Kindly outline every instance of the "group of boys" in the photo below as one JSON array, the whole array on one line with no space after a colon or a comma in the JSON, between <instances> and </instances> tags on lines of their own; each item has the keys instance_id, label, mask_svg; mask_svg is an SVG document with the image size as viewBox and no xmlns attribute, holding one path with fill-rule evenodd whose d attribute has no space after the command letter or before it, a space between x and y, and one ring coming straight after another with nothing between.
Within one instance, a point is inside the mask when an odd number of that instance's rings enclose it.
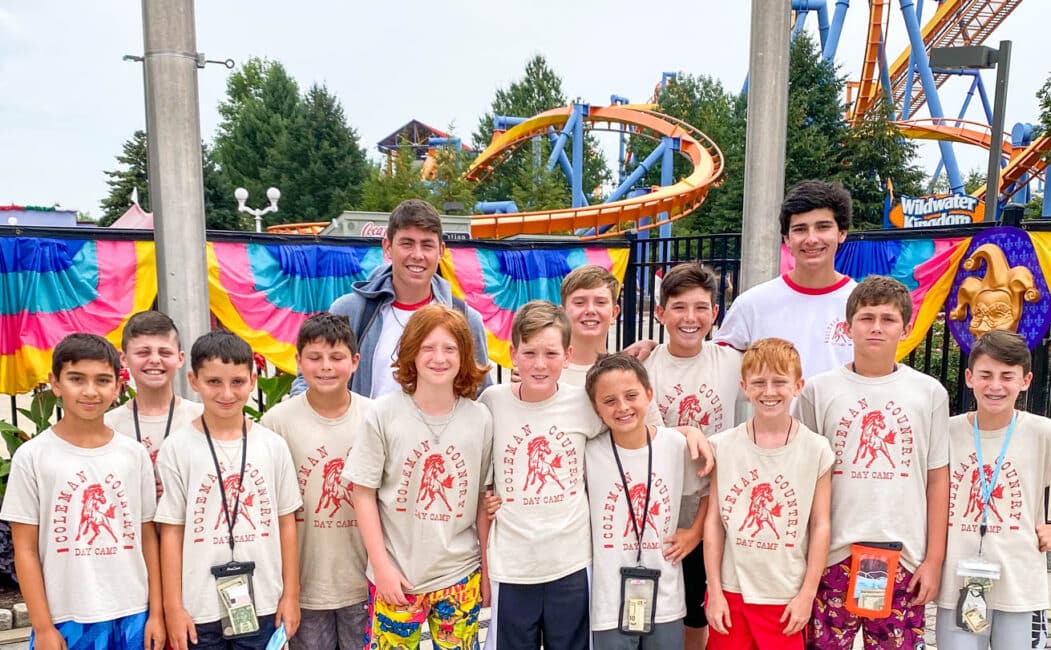
<instances>
[{"instance_id":1,"label":"group of boys","mask_svg":"<svg viewBox=\"0 0 1051 650\"><path fill-rule=\"evenodd\" d=\"M603 356L617 308L618 282L594 265L575 269L562 282L562 306L533 300L514 315L511 352L519 381L486 389L479 398L493 416L492 528L479 534L480 563L492 586L493 621L486 648L704 648L850 648L860 628L869 647L923 647L923 606L937 597L939 648L1037 648L1047 596L1041 551L1051 548L1051 526L1043 525L1042 488L1051 482L1051 421L1013 409L1031 379L1029 351L1016 335L992 332L975 344L965 378L975 395L978 412L949 418L947 392L937 381L895 362L898 342L908 333L912 306L907 288L890 278L871 277L859 284L835 272L833 259L850 223L850 197L839 187L807 181L788 193L780 227L795 264L791 271L737 297L714 341L706 341L718 316L717 276L697 263L679 264L664 276L657 309L668 343L640 347L644 365L625 354ZM228 332L207 333L191 346L189 379L203 403L177 398L171 385L185 358L171 319L154 311L136 315L126 325L120 355L102 338L74 333L55 348L50 382L63 404L63 418L16 453L1 517L11 522L17 569L38 648L177 648L264 648L274 635L302 648L358 648L370 626L365 554L343 468L371 398L393 389L384 372L407 318L421 305L439 301L464 312L475 331L478 313L455 301L435 271L442 249L440 225L424 207L412 206L393 219L383 246L392 262L372 289L349 295L303 324L296 345L302 392L276 406L256 425L242 414L256 382L250 346ZM897 551L883 616L861 617L853 598L858 544ZM956 564L984 552L1003 576L982 602L980 629L963 629L956 607L964 602ZM716 469L708 485L684 438L669 427L697 427L711 438ZM111 411L122 363L135 381L135 398ZM629 614L624 589L650 579L653 593L635 595L653 609ZM747 401L753 417L735 417Z\"/></svg>"}]
</instances>

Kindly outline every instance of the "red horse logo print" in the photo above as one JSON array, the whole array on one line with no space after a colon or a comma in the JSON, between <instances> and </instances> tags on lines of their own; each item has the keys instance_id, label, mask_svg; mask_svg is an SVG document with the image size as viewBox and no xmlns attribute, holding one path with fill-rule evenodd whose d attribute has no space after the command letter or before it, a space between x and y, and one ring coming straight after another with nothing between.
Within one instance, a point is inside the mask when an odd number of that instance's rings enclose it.
<instances>
[{"instance_id":1,"label":"red horse logo print","mask_svg":"<svg viewBox=\"0 0 1051 650\"><path fill-rule=\"evenodd\" d=\"M852 343L848 331L848 324L844 321L840 321L835 324L830 333L828 342L833 345L846 345Z\"/></svg>"},{"instance_id":2,"label":"red horse logo print","mask_svg":"<svg viewBox=\"0 0 1051 650\"><path fill-rule=\"evenodd\" d=\"M660 514L660 502L654 503L650 508L648 512L643 512L646 506L647 486L641 483L637 483L629 489L629 500L632 506L632 511L629 515L623 535L625 538L632 529L632 516L634 518L639 531L641 532L644 524L654 530L657 528L654 518Z\"/></svg>"},{"instance_id":3,"label":"red horse logo print","mask_svg":"<svg viewBox=\"0 0 1051 650\"><path fill-rule=\"evenodd\" d=\"M342 483L341 476L345 462L343 458L338 457L326 462L323 471L323 481L321 494L314 514L318 514L321 509L332 507L332 511L327 515L332 518L344 502L353 509L352 490L353 486Z\"/></svg>"},{"instance_id":4,"label":"red horse logo print","mask_svg":"<svg viewBox=\"0 0 1051 650\"><path fill-rule=\"evenodd\" d=\"M528 457L528 466L526 480L522 491L527 491L533 484L537 484L536 492L538 495L550 479L565 491L564 486L558 478L556 469L561 468L561 456L556 454L552 459L548 460L552 453L547 437L535 437L530 441L527 449Z\"/></svg>"},{"instance_id":5,"label":"red horse logo print","mask_svg":"<svg viewBox=\"0 0 1051 650\"><path fill-rule=\"evenodd\" d=\"M422 502L426 499L430 499L424 507L425 510L430 510L436 499L440 499L451 513L452 509L444 491L452 487L453 479L451 474L445 474L446 470L443 457L439 454L433 454L425 460L419 495L416 503Z\"/></svg>"},{"instance_id":6,"label":"red horse logo print","mask_svg":"<svg viewBox=\"0 0 1051 650\"><path fill-rule=\"evenodd\" d=\"M863 416L861 434L857 451L853 463L857 464L869 457L868 461L865 465L866 470L882 454L894 469L895 464L891 458L889 451L889 445L895 444L895 432L887 428L883 415L880 411L872 411Z\"/></svg>"},{"instance_id":7,"label":"red horse logo print","mask_svg":"<svg viewBox=\"0 0 1051 650\"><path fill-rule=\"evenodd\" d=\"M91 532L92 536L86 543L91 546L103 530L110 534L115 544L118 540L108 520L115 519L115 505L111 504L103 511L108 501L100 484L96 483L87 486L83 492L82 501L82 508L76 538L78 542L81 538Z\"/></svg>"},{"instance_id":8,"label":"red horse logo print","mask_svg":"<svg viewBox=\"0 0 1051 650\"><path fill-rule=\"evenodd\" d=\"M704 411L700 405L699 398L692 394L687 396L679 403L678 426L695 426L700 427L709 425L710 421L710 413Z\"/></svg>"},{"instance_id":9,"label":"red horse logo print","mask_svg":"<svg viewBox=\"0 0 1051 650\"><path fill-rule=\"evenodd\" d=\"M245 491L240 482L240 477L236 474L230 474L223 481L223 487L226 497L227 508L232 507L237 503L237 512L235 521L246 520L254 530L255 526L251 519L247 508L252 505L254 495L250 493L246 496L243 496L238 503L238 494L242 495ZM221 523L229 521L228 514L225 508L220 508L220 511L214 529L218 530Z\"/></svg>"},{"instance_id":10,"label":"red horse logo print","mask_svg":"<svg viewBox=\"0 0 1051 650\"><path fill-rule=\"evenodd\" d=\"M769 527L777 539L781 539L774 523L774 517L781 517L781 504L775 501L771 485L767 483L760 483L754 487L751 493L749 508L746 517L737 531L743 532L747 527L754 526L755 530L751 532L750 537L754 538L765 526Z\"/></svg>"},{"instance_id":11,"label":"red horse logo print","mask_svg":"<svg viewBox=\"0 0 1051 650\"><path fill-rule=\"evenodd\" d=\"M973 520L977 521L982 517L986 504L982 503L981 482L979 476L979 468L975 467L972 473L972 481L969 493L967 506L963 516L966 517L974 512ZM995 500L1003 498L1003 484L994 487L991 493L988 505L989 510L996 517L998 521L1003 522L1003 518L998 511ZM992 482L993 467L985 463L982 470L987 484Z\"/></svg>"}]
</instances>

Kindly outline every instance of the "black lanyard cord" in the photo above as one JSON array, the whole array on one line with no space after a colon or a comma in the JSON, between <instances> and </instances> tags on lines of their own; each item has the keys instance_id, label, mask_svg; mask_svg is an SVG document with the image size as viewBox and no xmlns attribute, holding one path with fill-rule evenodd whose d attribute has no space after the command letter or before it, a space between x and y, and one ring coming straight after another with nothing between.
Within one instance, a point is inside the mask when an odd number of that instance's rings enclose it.
<instances>
[{"instance_id":1,"label":"black lanyard cord","mask_svg":"<svg viewBox=\"0 0 1051 650\"><path fill-rule=\"evenodd\" d=\"M141 443L142 439L139 420L138 403L133 397L132 402L132 407L133 419L136 436L137 441ZM170 402L168 414L164 432L164 439L166 439L169 435L173 419L173 415L176 401L176 397L173 395Z\"/></svg>"},{"instance_id":2,"label":"black lanyard cord","mask_svg":"<svg viewBox=\"0 0 1051 650\"><path fill-rule=\"evenodd\" d=\"M234 501L234 507L232 515L229 508L221 469L210 432L203 416L201 421L202 426L214 464L219 483L222 508L225 514L229 535L228 543L232 554L235 546L234 529L239 509L241 493L243 489L243 481L246 468L247 448L247 422L242 418L242 452L237 494Z\"/></svg>"},{"instance_id":3,"label":"black lanyard cord","mask_svg":"<svg viewBox=\"0 0 1051 650\"><path fill-rule=\"evenodd\" d=\"M647 476L646 490L643 509L641 514L642 518L641 528L637 520L633 506L629 485L612 434L610 436L611 446L625 492L625 496L627 500L629 517L638 542L636 564L641 563L643 536L645 532L650 501L650 496L652 481L652 463L653 459L652 444L649 432L650 427L646 426L646 439L648 455Z\"/></svg>"}]
</instances>

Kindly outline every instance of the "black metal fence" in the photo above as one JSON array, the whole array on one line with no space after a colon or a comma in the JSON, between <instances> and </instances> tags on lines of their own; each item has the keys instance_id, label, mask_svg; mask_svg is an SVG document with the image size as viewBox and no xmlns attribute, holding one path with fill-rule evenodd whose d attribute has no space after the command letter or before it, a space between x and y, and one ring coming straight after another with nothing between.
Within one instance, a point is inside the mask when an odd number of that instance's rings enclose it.
<instances>
[{"instance_id":1,"label":"black metal fence","mask_svg":"<svg viewBox=\"0 0 1051 650\"><path fill-rule=\"evenodd\" d=\"M714 270L720 276L718 303L720 307L720 322L738 284L741 254L741 238L737 233L680 237L640 239L634 241L625 278L621 301L621 319L617 327L617 339L625 347L639 339L664 340L664 330L655 315L657 277L681 261L700 261ZM907 364L939 380L950 394L950 409L953 414L973 409L973 399L963 380L966 358L945 326L943 311L920 345L905 358ZM1029 391L1020 397L1020 406L1032 412L1051 417L1051 373L1049 369L1049 339L1045 339L1033 353L1033 381ZM868 231L851 233L849 239L874 240L971 236L989 226L973 226L948 229L923 229L912 231ZM1021 224L1026 230L1051 231L1051 223L1034 221Z\"/></svg>"}]
</instances>

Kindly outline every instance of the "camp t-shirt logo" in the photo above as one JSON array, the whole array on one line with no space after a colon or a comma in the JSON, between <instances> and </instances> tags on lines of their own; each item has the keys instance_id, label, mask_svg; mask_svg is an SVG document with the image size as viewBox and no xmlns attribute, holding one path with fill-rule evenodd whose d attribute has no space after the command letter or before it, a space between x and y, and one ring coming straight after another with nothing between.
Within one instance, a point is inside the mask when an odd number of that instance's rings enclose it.
<instances>
[{"instance_id":1,"label":"camp t-shirt logo","mask_svg":"<svg viewBox=\"0 0 1051 650\"><path fill-rule=\"evenodd\" d=\"M416 518L421 520L445 522L464 517L470 480L466 462L463 454L453 443L441 449L436 448L430 440L421 440L403 461L395 496L395 511L406 512L411 508ZM415 485L419 485L415 491L411 488Z\"/></svg>"},{"instance_id":2,"label":"camp t-shirt logo","mask_svg":"<svg viewBox=\"0 0 1051 650\"><path fill-rule=\"evenodd\" d=\"M889 480L899 477L909 477L914 451L914 436L910 418L904 407L891 400L881 405L870 404L866 398L859 399L842 414L836 424L833 440L834 462L833 475L848 475L851 479L872 480Z\"/></svg>"},{"instance_id":3,"label":"camp t-shirt logo","mask_svg":"<svg viewBox=\"0 0 1051 650\"><path fill-rule=\"evenodd\" d=\"M306 491L309 481L321 481L320 492L314 508L313 528L339 528L357 526L352 495L353 484L343 480L341 476L346 462L342 455L331 456L326 444L317 447L306 455L296 469L297 479L300 489L301 497L305 497ZM304 501L304 505L296 512L296 521L300 523L306 522L304 514L309 504Z\"/></svg>"},{"instance_id":4,"label":"camp t-shirt logo","mask_svg":"<svg viewBox=\"0 0 1051 650\"><path fill-rule=\"evenodd\" d=\"M654 472L651 477L651 490L648 507L646 501L647 485L645 480L635 480L629 470L624 475L629 486L628 496L632 505L629 510L624 493L624 483L618 479L605 494L600 536L604 549L620 549L624 551L637 552L639 547L636 529L644 534L642 551L662 550L661 540L673 532L675 523L672 519L672 505L669 487L663 478Z\"/></svg>"},{"instance_id":5,"label":"camp t-shirt logo","mask_svg":"<svg viewBox=\"0 0 1051 650\"><path fill-rule=\"evenodd\" d=\"M736 525L735 545L754 549L776 551L783 545L787 548L794 547L800 534L800 516L798 495L791 481L783 474L779 474L771 480L762 476L757 467L747 471L732 482L723 496L719 514L727 525L740 520L740 524Z\"/></svg>"},{"instance_id":6,"label":"camp t-shirt logo","mask_svg":"<svg viewBox=\"0 0 1051 650\"><path fill-rule=\"evenodd\" d=\"M239 469L222 468L227 474L222 480L213 473L207 473L196 489L196 498L193 505L192 544L228 545L230 537L228 514L223 508L220 490L225 493L227 507L234 522L234 543L251 543L258 538L269 537L274 515L272 497L266 480L259 468L248 462L245 466L244 483L240 482Z\"/></svg>"},{"instance_id":7,"label":"camp t-shirt logo","mask_svg":"<svg viewBox=\"0 0 1051 650\"><path fill-rule=\"evenodd\" d=\"M825 342L832 346L841 347L852 346L852 340L849 335L847 322L842 320L834 319L826 327Z\"/></svg>"},{"instance_id":8,"label":"camp t-shirt logo","mask_svg":"<svg viewBox=\"0 0 1051 650\"><path fill-rule=\"evenodd\" d=\"M500 467L501 476L497 479L505 502L531 506L564 502L567 495L575 495L579 489L579 483L582 477L577 447L570 435L553 425L545 431L535 432L529 424L522 427L504 447Z\"/></svg>"},{"instance_id":9,"label":"camp t-shirt logo","mask_svg":"<svg viewBox=\"0 0 1051 650\"><path fill-rule=\"evenodd\" d=\"M978 532L984 511L987 515L987 532L993 534L1002 532L1004 525L1010 530L1018 530L1022 516L1023 500L1022 484L1018 471L1009 459L1004 460L997 482L993 487L988 505L983 504L979 471L984 473L987 484L993 480L993 466L986 463L981 471L977 462L977 454L973 451L969 457L953 465L950 481L949 516L949 527L957 526L963 532Z\"/></svg>"},{"instance_id":10,"label":"camp t-shirt logo","mask_svg":"<svg viewBox=\"0 0 1051 650\"><path fill-rule=\"evenodd\" d=\"M60 487L51 517L50 533L56 546L56 553L68 553L78 558L115 555L121 552L135 550L138 531L130 510L127 489L123 481L112 473L105 476L101 482L92 482L84 470L73 473Z\"/></svg>"},{"instance_id":11,"label":"camp t-shirt logo","mask_svg":"<svg viewBox=\"0 0 1051 650\"><path fill-rule=\"evenodd\" d=\"M724 420L724 407L721 397L713 386L703 381L694 393L679 383L658 397L658 409L664 422L669 424L668 411L677 414L668 426L693 426L708 432L717 432L723 430Z\"/></svg>"}]
</instances>

